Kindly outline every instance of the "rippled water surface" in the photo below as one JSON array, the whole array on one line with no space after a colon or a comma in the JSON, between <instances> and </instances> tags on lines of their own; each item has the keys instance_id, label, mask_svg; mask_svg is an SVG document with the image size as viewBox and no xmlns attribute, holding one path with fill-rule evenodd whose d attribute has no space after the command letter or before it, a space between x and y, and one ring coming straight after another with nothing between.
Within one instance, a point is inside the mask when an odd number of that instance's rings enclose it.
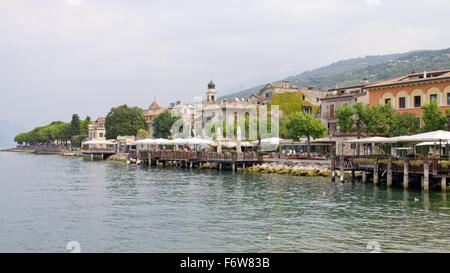
<instances>
[{"instance_id":1,"label":"rippled water surface","mask_svg":"<svg viewBox=\"0 0 450 273\"><path fill-rule=\"evenodd\" d=\"M82 252L367 252L367 242L378 241L382 252L450 252L450 195L436 191L425 195L419 191L374 187L370 184L348 183L342 185L323 178L311 178L276 175L249 174L200 170L160 169L127 165L115 162L84 162L81 158L15 153L0 153L0 252L67 252L66 243L74 240L80 243Z\"/></svg>"}]
</instances>

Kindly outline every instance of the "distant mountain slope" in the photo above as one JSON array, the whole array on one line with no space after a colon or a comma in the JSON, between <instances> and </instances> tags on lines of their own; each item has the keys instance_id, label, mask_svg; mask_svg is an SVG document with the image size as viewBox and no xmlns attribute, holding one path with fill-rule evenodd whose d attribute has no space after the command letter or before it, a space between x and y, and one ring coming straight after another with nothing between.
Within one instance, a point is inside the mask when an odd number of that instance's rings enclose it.
<instances>
[{"instance_id":1,"label":"distant mountain slope","mask_svg":"<svg viewBox=\"0 0 450 273\"><path fill-rule=\"evenodd\" d=\"M450 48L441 50L431 50L413 51L404 53L387 55L371 56L340 61L311 71L307 71L275 82L279 82L286 80L300 87L308 87L312 86L318 89L327 90L333 88L337 85L342 86L350 85L360 83L363 78L367 78L372 82L385 80L407 74L414 70L418 71L435 70L450 68ZM251 94L256 93L268 83L238 92L219 97L219 101L223 99L244 98L248 98Z\"/></svg>"},{"instance_id":2,"label":"distant mountain slope","mask_svg":"<svg viewBox=\"0 0 450 273\"><path fill-rule=\"evenodd\" d=\"M27 130L13 123L8 121L0 120L0 148L4 148L13 147L14 145L14 137L18 134Z\"/></svg>"}]
</instances>

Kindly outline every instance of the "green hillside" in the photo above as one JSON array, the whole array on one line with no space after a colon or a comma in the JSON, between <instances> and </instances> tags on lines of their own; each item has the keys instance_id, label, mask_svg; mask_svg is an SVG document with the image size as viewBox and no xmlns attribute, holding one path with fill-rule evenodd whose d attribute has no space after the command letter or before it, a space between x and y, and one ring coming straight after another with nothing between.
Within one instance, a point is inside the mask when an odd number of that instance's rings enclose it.
<instances>
[{"instance_id":1,"label":"green hillside","mask_svg":"<svg viewBox=\"0 0 450 273\"><path fill-rule=\"evenodd\" d=\"M336 85L341 86L351 85L360 83L363 78L366 78L373 82L389 79L407 74L414 70L419 71L423 71L436 70L450 68L450 48L441 50L433 50L414 51L405 53L397 54L374 56L367 56L363 58L358 58L340 61L311 71L307 71L297 75L288 77L275 82L279 82L286 80L300 87L308 87L312 86L317 89L327 90L335 87ZM219 99L247 98L252 94L258 92L266 83L261 85L235 93L219 97Z\"/></svg>"}]
</instances>

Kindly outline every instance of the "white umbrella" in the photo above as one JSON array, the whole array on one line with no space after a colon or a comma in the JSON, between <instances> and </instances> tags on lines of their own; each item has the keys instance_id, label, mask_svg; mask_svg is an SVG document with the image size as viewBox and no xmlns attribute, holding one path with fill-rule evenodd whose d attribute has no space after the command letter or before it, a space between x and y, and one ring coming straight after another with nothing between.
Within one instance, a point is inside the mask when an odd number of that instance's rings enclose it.
<instances>
[{"instance_id":1,"label":"white umbrella","mask_svg":"<svg viewBox=\"0 0 450 273\"><path fill-rule=\"evenodd\" d=\"M271 137L273 138L269 138L261 139L261 144L273 145L277 145L281 143L288 143L292 142L290 140L282 139L278 137ZM258 140L254 140L256 141L252 141L251 144L258 144Z\"/></svg>"},{"instance_id":2,"label":"white umbrella","mask_svg":"<svg viewBox=\"0 0 450 273\"><path fill-rule=\"evenodd\" d=\"M154 139L154 144L161 145L167 145L171 144L171 141L167 139L159 138L158 139Z\"/></svg>"},{"instance_id":3,"label":"white umbrella","mask_svg":"<svg viewBox=\"0 0 450 273\"><path fill-rule=\"evenodd\" d=\"M392 143L396 142L394 138L378 137L369 137L367 138L357 139L346 141L344 142L347 143Z\"/></svg>"},{"instance_id":4,"label":"white umbrella","mask_svg":"<svg viewBox=\"0 0 450 273\"><path fill-rule=\"evenodd\" d=\"M190 139L186 139L186 144L189 145L211 145L215 144L215 141L209 140L198 138L188 138Z\"/></svg>"},{"instance_id":5,"label":"white umbrella","mask_svg":"<svg viewBox=\"0 0 450 273\"><path fill-rule=\"evenodd\" d=\"M416 146L432 146L439 145L440 143L438 142L423 142L415 145ZM442 142L441 141L441 146L443 146L447 145L447 142Z\"/></svg>"},{"instance_id":6,"label":"white umbrella","mask_svg":"<svg viewBox=\"0 0 450 273\"><path fill-rule=\"evenodd\" d=\"M185 144L186 140L186 139L181 138L178 138L170 140L169 139L170 143L170 144L175 145L181 145Z\"/></svg>"}]
</instances>

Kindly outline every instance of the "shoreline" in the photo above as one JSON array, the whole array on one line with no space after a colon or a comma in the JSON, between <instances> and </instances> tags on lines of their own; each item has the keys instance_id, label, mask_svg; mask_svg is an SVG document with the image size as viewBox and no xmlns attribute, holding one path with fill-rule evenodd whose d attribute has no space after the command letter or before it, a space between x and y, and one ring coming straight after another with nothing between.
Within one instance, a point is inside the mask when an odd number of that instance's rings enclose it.
<instances>
[{"instance_id":1,"label":"shoreline","mask_svg":"<svg viewBox=\"0 0 450 273\"><path fill-rule=\"evenodd\" d=\"M243 169L244 168L237 168L237 171L255 173L270 173L274 174L298 176L317 177L331 177L330 163L329 160L308 160L304 159L300 160L286 159L266 159L263 163ZM1 149L2 152L20 152L25 153L48 154L66 156L83 157L82 153L78 151L56 152L51 153L39 152L33 149L28 150L24 149L10 148L5 149ZM126 163L128 160L128 154L124 153L117 153L104 160ZM130 164L137 164L137 159L130 159ZM210 167L205 165L205 168Z\"/></svg>"}]
</instances>

